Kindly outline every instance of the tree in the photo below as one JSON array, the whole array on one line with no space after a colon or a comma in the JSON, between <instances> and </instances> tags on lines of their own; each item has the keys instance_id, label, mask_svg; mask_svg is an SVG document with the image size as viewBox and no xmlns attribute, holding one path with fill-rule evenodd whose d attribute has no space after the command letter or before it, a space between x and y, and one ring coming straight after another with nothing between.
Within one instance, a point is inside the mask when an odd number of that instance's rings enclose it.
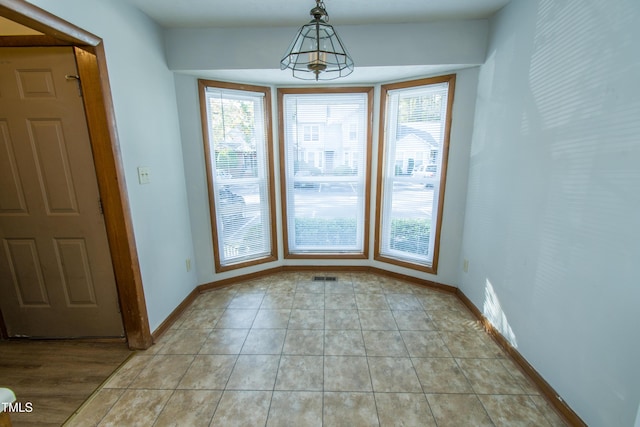
<instances>
[{"instance_id":1,"label":"tree","mask_svg":"<svg viewBox=\"0 0 640 427\"><path fill-rule=\"evenodd\" d=\"M210 107L212 139L214 146L222 143L235 142L241 142L235 140L239 134L243 142L255 148L254 131L255 113L254 102L251 100L210 98Z\"/></svg>"},{"instance_id":2,"label":"tree","mask_svg":"<svg viewBox=\"0 0 640 427\"><path fill-rule=\"evenodd\" d=\"M426 95L399 98L399 123L414 122L437 121L441 119L443 97L439 94L432 94Z\"/></svg>"}]
</instances>

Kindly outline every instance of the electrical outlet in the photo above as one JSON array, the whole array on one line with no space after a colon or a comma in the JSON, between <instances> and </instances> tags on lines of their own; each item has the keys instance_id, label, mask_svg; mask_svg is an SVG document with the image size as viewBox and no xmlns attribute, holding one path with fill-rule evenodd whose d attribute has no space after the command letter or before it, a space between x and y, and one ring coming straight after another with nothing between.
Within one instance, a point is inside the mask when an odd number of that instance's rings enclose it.
<instances>
[{"instance_id":1,"label":"electrical outlet","mask_svg":"<svg viewBox=\"0 0 640 427\"><path fill-rule=\"evenodd\" d=\"M139 184L148 184L151 182L150 173L150 168L148 167L138 167L137 170L138 170L138 174Z\"/></svg>"},{"instance_id":2,"label":"electrical outlet","mask_svg":"<svg viewBox=\"0 0 640 427\"><path fill-rule=\"evenodd\" d=\"M186 270L187 272L191 271L191 259L189 258L187 258L185 263L186 265Z\"/></svg>"},{"instance_id":3,"label":"electrical outlet","mask_svg":"<svg viewBox=\"0 0 640 427\"><path fill-rule=\"evenodd\" d=\"M469 261L468 259L464 259L463 264L463 270L466 274L468 272L469 266Z\"/></svg>"}]
</instances>

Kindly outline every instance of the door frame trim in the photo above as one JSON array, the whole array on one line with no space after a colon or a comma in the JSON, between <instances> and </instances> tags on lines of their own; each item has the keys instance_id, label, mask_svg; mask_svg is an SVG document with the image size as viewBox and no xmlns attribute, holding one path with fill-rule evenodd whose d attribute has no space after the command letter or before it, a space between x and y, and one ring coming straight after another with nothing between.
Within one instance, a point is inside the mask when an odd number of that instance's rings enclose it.
<instances>
[{"instance_id":1,"label":"door frame trim","mask_svg":"<svg viewBox=\"0 0 640 427\"><path fill-rule=\"evenodd\" d=\"M13 46L35 46L52 45L47 40L54 39L62 45L73 46L83 89L83 99L104 215L125 334L129 347L133 349L145 349L151 346L152 342L145 299L126 186L109 80L104 47L102 39L48 12L22 0L0 0L0 15L43 33L45 36L32 36L0 37L0 47ZM7 337L5 326L0 312L0 336Z\"/></svg>"}]
</instances>

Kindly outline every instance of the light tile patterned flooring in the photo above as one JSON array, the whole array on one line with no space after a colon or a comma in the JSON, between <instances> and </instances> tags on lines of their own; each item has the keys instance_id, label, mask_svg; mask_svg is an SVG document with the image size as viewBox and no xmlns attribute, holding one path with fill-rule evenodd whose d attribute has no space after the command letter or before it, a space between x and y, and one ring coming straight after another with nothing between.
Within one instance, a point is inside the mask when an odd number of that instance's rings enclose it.
<instances>
[{"instance_id":1,"label":"light tile patterned flooring","mask_svg":"<svg viewBox=\"0 0 640 427\"><path fill-rule=\"evenodd\" d=\"M67 424L73 426L101 425L126 426L379 426L561 426L562 421L534 386L479 325L475 318L454 295L369 273L281 273L201 294L151 350L137 353L106 382ZM337 281L312 281L314 276L335 276Z\"/></svg>"}]
</instances>

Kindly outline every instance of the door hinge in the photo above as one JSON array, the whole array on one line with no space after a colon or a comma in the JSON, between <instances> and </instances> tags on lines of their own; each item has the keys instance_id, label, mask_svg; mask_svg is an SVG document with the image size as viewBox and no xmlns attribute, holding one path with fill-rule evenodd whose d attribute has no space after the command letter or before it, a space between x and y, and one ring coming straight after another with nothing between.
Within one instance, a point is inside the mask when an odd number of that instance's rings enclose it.
<instances>
[{"instance_id":1,"label":"door hinge","mask_svg":"<svg viewBox=\"0 0 640 427\"><path fill-rule=\"evenodd\" d=\"M98 202L99 212L102 216L104 214L103 209L103 205L101 199L98 199Z\"/></svg>"},{"instance_id":2,"label":"door hinge","mask_svg":"<svg viewBox=\"0 0 640 427\"><path fill-rule=\"evenodd\" d=\"M80 77L77 75L65 75L65 79L69 81L70 80L75 80L77 84L78 91L79 97L82 97L82 88L80 82Z\"/></svg>"}]
</instances>

